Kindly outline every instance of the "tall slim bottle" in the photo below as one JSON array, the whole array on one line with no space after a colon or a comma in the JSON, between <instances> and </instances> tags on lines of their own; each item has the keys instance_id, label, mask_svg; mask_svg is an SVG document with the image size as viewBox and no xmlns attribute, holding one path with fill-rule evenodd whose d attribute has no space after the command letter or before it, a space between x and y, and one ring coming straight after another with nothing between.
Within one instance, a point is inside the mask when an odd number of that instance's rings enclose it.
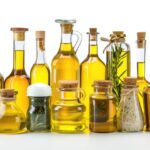
<instances>
[{"instance_id":1,"label":"tall slim bottle","mask_svg":"<svg viewBox=\"0 0 150 150\"><path fill-rule=\"evenodd\" d=\"M34 64L31 69L30 74L31 80L31 84L38 83L40 82L43 83L50 85L50 70L46 62L45 57L45 31L36 31L36 60Z\"/></svg>"},{"instance_id":2,"label":"tall slim bottle","mask_svg":"<svg viewBox=\"0 0 150 150\"><path fill-rule=\"evenodd\" d=\"M88 55L85 60L81 63L80 67L81 79L81 87L86 93L86 97L84 101L83 100L85 107L86 105L86 111L84 115L84 117L86 121L86 125L88 128L89 124L89 113L90 115L89 108L90 107L89 104L90 104L89 99L89 95L93 93L93 89L92 85L95 80L104 80L105 78L105 65L99 57L98 54L97 36L97 29L95 28L90 28L90 32L88 33L89 37L89 50Z\"/></svg>"},{"instance_id":3,"label":"tall slim bottle","mask_svg":"<svg viewBox=\"0 0 150 150\"><path fill-rule=\"evenodd\" d=\"M29 85L29 79L25 70L24 64L24 59L25 51L24 53L25 39L25 32L29 30L26 28L11 28L11 30L13 33L13 49L14 47L13 56L13 69L11 73L5 80L5 88L8 89L13 89L18 92L18 94L16 98L16 103L24 113L26 116L26 114L28 107L28 100L26 90L27 92L27 88Z\"/></svg>"},{"instance_id":4,"label":"tall slim bottle","mask_svg":"<svg viewBox=\"0 0 150 150\"><path fill-rule=\"evenodd\" d=\"M145 32L137 32L137 53L136 51L137 55L137 85L139 86L139 90L138 94L140 103L143 113L144 113L144 108L143 93L144 88L147 87L148 83L148 82L145 77L145 60L146 46L146 42L145 38L146 34Z\"/></svg>"},{"instance_id":5,"label":"tall slim bottle","mask_svg":"<svg viewBox=\"0 0 150 150\"><path fill-rule=\"evenodd\" d=\"M56 20L57 23L60 23L61 29L61 40L60 47L58 52L53 59L51 64L52 70L51 82L52 90L52 98L51 103L54 104L59 97L58 91L59 85L59 80L75 80L79 81L79 77L80 73L79 72L80 68L79 65L79 61L75 54L77 50L80 45L81 41L81 36L77 31L73 31L73 24L77 21L73 20ZM73 34L77 35L78 39L74 47L72 44L72 36Z\"/></svg>"}]
</instances>

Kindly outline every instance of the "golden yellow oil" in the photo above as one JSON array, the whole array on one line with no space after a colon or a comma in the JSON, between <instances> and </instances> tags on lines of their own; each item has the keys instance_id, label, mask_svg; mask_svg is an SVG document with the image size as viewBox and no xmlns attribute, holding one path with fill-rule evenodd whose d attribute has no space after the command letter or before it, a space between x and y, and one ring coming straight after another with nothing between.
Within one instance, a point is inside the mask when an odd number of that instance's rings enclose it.
<instances>
[{"instance_id":1,"label":"golden yellow oil","mask_svg":"<svg viewBox=\"0 0 150 150\"><path fill-rule=\"evenodd\" d=\"M26 122L24 114L18 111L19 109L17 111L16 107L15 102L7 101L9 102L3 102L3 106L4 104L6 109L5 112L5 113L0 119L0 132L3 133L21 133L26 131Z\"/></svg>"},{"instance_id":2,"label":"golden yellow oil","mask_svg":"<svg viewBox=\"0 0 150 150\"><path fill-rule=\"evenodd\" d=\"M4 86L4 79L2 75L0 73L0 88L1 90Z\"/></svg>"},{"instance_id":3,"label":"golden yellow oil","mask_svg":"<svg viewBox=\"0 0 150 150\"><path fill-rule=\"evenodd\" d=\"M130 76L130 51L124 51L124 49L121 53L120 58L123 58L120 61L121 65L119 67L119 64L117 64L118 60L114 60L118 58L116 56L115 58L111 51L107 51L107 68L106 66L107 70L106 72L107 76L107 79L113 80L111 79L117 74L118 77L120 77L120 80L118 81L123 81L125 77ZM115 70L117 69L117 73L115 74L112 72Z\"/></svg>"},{"instance_id":4,"label":"golden yellow oil","mask_svg":"<svg viewBox=\"0 0 150 150\"><path fill-rule=\"evenodd\" d=\"M52 96L51 104L54 104L55 102L59 97L58 92L59 84L58 84L60 80L78 80L79 82L79 74L80 76L79 69L79 62L76 56L75 57L75 53L71 44L67 43L68 44L61 44L59 52L56 55L52 61L51 67L52 71L51 76Z\"/></svg>"},{"instance_id":5,"label":"golden yellow oil","mask_svg":"<svg viewBox=\"0 0 150 150\"><path fill-rule=\"evenodd\" d=\"M50 85L50 71L47 64L34 64L31 70L30 75L31 80L31 84L37 83L41 82L39 83L44 83Z\"/></svg>"},{"instance_id":6,"label":"golden yellow oil","mask_svg":"<svg viewBox=\"0 0 150 150\"><path fill-rule=\"evenodd\" d=\"M137 65L137 77L138 75L137 79L137 83L139 91L138 94L139 100L143 113L146 111L144 111L144 107L143 92L144 88L148 86L148 81L146 81L145 76L145 63L143 62L138 62Z\"/></svg>"},{"instance_id":7,"label":"golden yellow oil","mask_svg":"<svg viewBox=\"0 0 150 150\"><path fill-rule=\"evenodd\" d=\"M16 104L18 105L25 115L26 115L27 109L28 109L29 101L27 95L27 86L28 88L30 81L29 83L29 79L23 67L24 65L24 51L22 50L14 50L14 66L15 66L12 71L10 75L5 79L5 88L8 89L16 89L14 90L18 92L18 93L16 97Z\"/></svg>"},{"instance_id":8,"label":"golden yellow oil","mask_svg":"<svg viewBox=\"0 0 150 150\"><path fill-rule=\"evenodd\" d=\"M90 46L90 50L92 54L88 55L88 57L81 63L80 67L81 79L80 84L81 82L81 88L85 91L86 95L85 100L83 102L86 107L86 111L84 115L84 117L86 121L87 130L89 127L89 112L90 114L89 109L89 95L93 93L93 89L92 85L95 79L96 80L105 80L105 69L106 71L105 65L100 59L97 54L94 54L97 52L95 52L97 48L97 46Z\"/></svg>"},{"instance_id":9,"label":"golden yellow oil","mask_svg":"<svg viewBox=\"0 0 150 150\"><path fill-rule=\"evenodd\" d=\"M85 127L85 120L83 119L83 115L85 110L85 106L82 104L77 104L76 101L78 100L74 99L76 100L72 99L74 100L67 100L62 102L62 103L56 104L52 106L52 131L56 132L65 133L80 133L84 131Z\"/></svg>"}]
</instances>

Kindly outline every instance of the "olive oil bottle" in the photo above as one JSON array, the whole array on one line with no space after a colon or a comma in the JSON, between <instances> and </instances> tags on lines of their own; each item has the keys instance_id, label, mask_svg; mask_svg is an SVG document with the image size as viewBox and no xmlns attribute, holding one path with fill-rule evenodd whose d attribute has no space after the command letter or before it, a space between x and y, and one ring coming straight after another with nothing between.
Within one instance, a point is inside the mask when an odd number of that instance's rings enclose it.
<instances>
[{"instance_id":1,"label":"olive oil bottle","mask_svg":"<svg viewBox=\"0 0 150 150\"><path fill-rule=\"evenodd\" d=\"M84 105L86 106L86 110L84 118L86 119L86 125L88 130L89 124L89 95L93 93L93 89L92 85L95 80L104 80L105 78L105 65L99 57L98 54L97 36L97 29L95 28L90 28L90 32L88 33L89 37L89 52L87 58L82 62L80 66L81 76L81 87L86 93L86 97L84 101Z\"/></svg>"},{"instance_id":2,"label":"olive oil bottle","mask_svg":"<svg viewBox=\"0 0 150 150\"><path fill-rule=\"evenodd\" d=\"M146 33L144 32L138 32L137 35L137 84L139 88L139 90L138 94L140 103L143 113L144 113L144 108L143 93L144 88L148 86L148 82L145 77L145 60L146 46L146 42L145 37Z\"/></svg>"},{"instance_id":3,"label":"olive oil bottle","mask_svg":"<svg viewBox=\"0 0 150 150\"><path fill-rule=\"evenodd\" d=\"M125 77L130 76L130 49L129 45L125 42L125 36L124 32L120 31L115 31L109 36L111 37L109 41L111 42L105 47L107 55L106 56L106 78L113 81L113 92L114 92L116 96L116 101L118 105L121 97L121 92L122 82Z\"/></svg>"},{"instance_id":4,"label":"olive oil bottle","mask_svg":"<svg viewBox=\"0 0 150 150\"><path fill-rule=\"evenodd\" d=\"M13 57L13 69L11 73L5 80L5 88L8 89L15 89L13 90L18 91L18 95L16 97L16 104L18 105L25 115L27 115L26 114L28 107L28 100L26 92L30 82L25 70L24 63L24 54L25 36L25 32L29 30L26 28L11 28L11 31L13 31L13 35L14 39L13 42L14 46Z\"/></svg>"},{"instance_id":5,"label":"olive oil bottle","mask_svg":"<svg viewBox=\"0 0 150 150\"><path fill-rule=\"evenodd\" d=\"M4 86L4 79L1 73L0 74L0 88L1 90Z\"/></svg>"},{"instance_id":6,"label":"olive oil bottle","mask_svg":"<svg viewBox=\"0 0 150 150\"><path fill-rule=\"evenodd\" d=\"M45 57L45 31L37 31L36 34L36 47L37 51L36 56L36 60L34 64L31 69L30 74L31 80L31 84L37 83L41 82L39 83L44 83L50 85L50 70L46 62Z\"/></svg>"},{"instance_id":7,"label":"olive oil bottle","mask_svg":"<svg viewBox=\"0 0 150 150\"><path fill-rule=\"evenodd\" d=\"M61 40L60 47L58 52L53 59L51 64L52 72L51 78L52 94L52 98L51 103L54 103L58 98L58 90L59 86L58 84L59 80L78 80L79 82L79 77L80 73L79 72L80 68L79 65L79 61L75 54L77 50L80 45L81 41L81 36L77 31L73 31L73 24L77 21L75 20L56 20L57 23L60 23L61 27L62 34L61 35ZM78 40L77 41L74 47L72 44L72 36L73 34L77 35Z\"/></svg>"}]
</instances>

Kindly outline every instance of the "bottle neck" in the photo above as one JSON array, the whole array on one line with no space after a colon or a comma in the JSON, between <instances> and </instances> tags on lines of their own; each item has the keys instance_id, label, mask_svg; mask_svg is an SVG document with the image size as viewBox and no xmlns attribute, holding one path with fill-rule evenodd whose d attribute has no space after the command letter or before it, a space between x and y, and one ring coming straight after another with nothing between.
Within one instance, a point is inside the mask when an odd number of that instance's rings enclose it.
<instances>
[{"instance_id":1,"label":"bottle neck","mask_svg":"<svg viewBox=\"0 0 150 150\"><path fill-rule=\"evenodd\" d=\"M60 99L63 100L70 100L68 101L73 100L74 100L78 98L78 92L77 92L74 90L68 90L70 91L65 90L61 90L60 93Z\"/></svg>"},{"instance_id":2,"label":"bottle neck","mask_svg":"<svg viewBox=\"0 0 150 150\"><path fill-rule=\"evenodd\" d=\"M45 58L45 40L43 39L36 39L36 60L35 64L45 64L46 63Z\"/></svg>"},{"instance_id":3,"label":"bottle neck","mask_svg":"<svg viewBox=\"0 0 150 150\"><path fill-rule=\"evenodd\" d=\"M19 71L24 70L24 48L25 42L24 41L20 41L14 40L13 44L14 46L12 47L14 47L13 62L13 69Z\"/></svg>"},{"instance_id":4,"label":"bottle neck","mask_svg":"<svg viewBox=\"0 0 150 150\"><path fill-rule=\"evenodd\" d=\"M104 87L106 86L100 86L98 87L94 87L94 92L97 93L105 95L112 94L112 86Z\"/></svg>"},{"instance_id":5,"label":"bottle neck","mask_svg":"<svg viewBox=\"0 0 150 150\"><path fill-rule=\"evenodd\" d=\"M144 40L144 44L141 46L140 44L139 46L137 42L137 77L143 79L145 79L145 54L146 48L145 44L146 44Z\"/></svg>"},{"instance_id":6,"label":"bottle neck","mask_svg":"<svg viewBox=\"0 0 150 150\"><path fill-rule=\"evenodd\" d=\"M89 55L92 56L98 56L98 50L97 39L97 35L93 35L89 34Z\"/></svg>"}]
</instances>

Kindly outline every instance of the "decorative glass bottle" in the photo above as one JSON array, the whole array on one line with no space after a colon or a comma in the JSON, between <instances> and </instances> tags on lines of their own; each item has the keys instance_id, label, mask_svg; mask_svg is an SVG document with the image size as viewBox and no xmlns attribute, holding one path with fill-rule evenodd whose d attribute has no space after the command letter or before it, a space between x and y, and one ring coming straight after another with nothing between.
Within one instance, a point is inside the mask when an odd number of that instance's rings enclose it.
<instances>
[{"instance_id":1,"label":"decorative glass bottle","mask_svg":"<svg viewBox=\"0 0 150 150\"><path fill-rule=\"evenodd\" d=\"M141 107L139 102L138 95L138 86L136 84L136 80L137 78L130 77L126 77L124 80L124 82L121 94L121 99L118 110L118 119L117 123L118 125L118 129L119 131L128 132L135 132L142 131L144 127L144 119Z\"/></svg>"},{"instance_id":2,"label":"decorative glass bottle","mask_svg":"<svg viewBox=\"0 0 150 150\"><path fill-rule=\"evenodd\" d=\"M140 104L143 112L144 114L144 107L143 96L143 92L144 88L148 86L148 82L145 77L145 62L146 46L146 42L145 37L146 33L144 32L137 32L137 53L136 51L137 57L137 84L139 88L139 92L138 92Z\"/></svg>"},{"instance_id":3,"label":"decorative glass bottle","mask_svg":"<svg viewBox=\"0 0 150 150\"><path fill-rule=\"evenodd\" d=\"M93 85L94 87L94 93L90 95L90 128L91 132L112 132L116 131L117 127L116 124L116 111L115 96L112 91L112 81L106 80L96 80Z\"/></svg>"},{"instance_id":4,"label":"decorative glass bottle","mask_svg":"<svg viewBox=\"0 0 150 150\"><path fill-rule=\"evenodd\" d=\"M85 117L86 121L86 125L89 129L89 95L93 93L93 89L92 85L95 79L96 80L104 80L105 78L105 65L99 57L98 54L97 36L97 29L95 28L90 28L90 32L88 33L89 37L89 50L88 55L85 60L81 63L80 67L80 71L81 75L80 74L81 79L80 84L81 82L81 88L85 91L86 95L86 97L84 101L84 104L86 107Z\"/></svg>"},{"instance_id":5,"label":"decorative glass bottle","mask_svg":"<svg viewBox=\"0 0 150 150\"><path fill-rule=\"evenodd\" d=\"M125 36L124 32L120 31L115 31L109 36L111 37L110 40L105 40L108 41L109 41L109 43L105 48L107 54L106 57L106 78L113 81L113 92L114 92L116 96L116 100L117 104L118 104L120 100L121 90L122 82L125 77L130 76L130 49L129 45L125 42Z\"/></svg>"},{"instance_id":6,"label":"decorative glass bottle","mask_svg":"<svg viewBox=\"0 0 150 150\"><path fill-rule=\"evenodd\" d=\"M25 70L24 64L24 59L25 51L24 53L25 37L25 32L29 30L26 28L11 28L11 31L13 31L13 38L14 36L13 42L13 46L14 50L13 55L13 69L11 73L5 80L5 88L8 89L15 89L15 91L18 91L18 95L16 97L16 103L21 109L24 112L25 116L28 108L28 99L26 91L27 91L27 87L29 86L29 79Z\"/></svg>"},{"instance_id":7,"label":"decorative glass bottle","mask_svg":"<svg viewBox=\"0 0 150 150\"><path fill-rule=\"evenodd\" d=\"M81 99L84 99L85 94L84 93L81 89L78 88L78 81L71 80L67 81L68 80L62 81L61 79L60 84L59 90L60 96L61 97L54 102L56 103L51 106L52 114L52 130L53 132L68 133L77 133L84 132L85 128L85 119L82 117L84 117L85 107L82 103Z\"/></svg>"},{"instance_id":8,"label":"decorative glass bottle","mask_svg":"<svg viewBox=\"0 0 150 150\"><path fill-rule=\"evenodd\" d=\"M27 118L27 129L32 132L40 132L38 131L46 132L50 131L50 117L49 102L51 94L51 90L49 86L46 84L41 83L37 83L29 86L27 90L27 94L29 98L30 101L29 106Z\"/></svg>"},{"instance_id":9,"label":"decorative glass bottle","mask_svg":"<svg viewBox=\"0 0 150 150\"><path fill-rule=\"evenodd\" d=\"M56 100L58 99L58 93L57 89L59 88L59 83L58 85L59 80L78 80L79 82L79 77L80 73L79 70L80 70L78 58L76 57L76 53L81 42L81 38L82 40L80 33L76 31L73 31L73 24L77 21L75 20L56 20L57 23L60 23L61 27L61 32L62 32L61 36L61 40L60 47L58 52L53 59L51 64L52 70L51 84L52 88L52 103ZM74 47L72 44L72 35L77 35L78 39Z\"/></svg>"},{"instance_id":10,"label":"decorative glass bottle","mask_svg":"<svg viewBox=\"0 0 150 150\"><path fill-rule=\"evenodd\" d=\"M15 99L16 92L12 89L1 89L0 92L0 133L8 133L13 134L18 133L22 133L26 131L26 121L25 116L24 114L16 104L15 102L16 98Z\"/></svg>"},{"instance_id":11,"label":"decorative glass bottle","mask_svg":"<svg viewBox=\"0 0 150 150\"><path fill-rule=\"evenodd\" d=\"M41 82L39 83L44 83L50 85L50 70L46 62L45 57L45 31L36 31L36 47L37 51L36 56L36 60L34 64L31 69L30 75L31 79L31 84L37 83Z\"/></svg>"}]
</instances>

